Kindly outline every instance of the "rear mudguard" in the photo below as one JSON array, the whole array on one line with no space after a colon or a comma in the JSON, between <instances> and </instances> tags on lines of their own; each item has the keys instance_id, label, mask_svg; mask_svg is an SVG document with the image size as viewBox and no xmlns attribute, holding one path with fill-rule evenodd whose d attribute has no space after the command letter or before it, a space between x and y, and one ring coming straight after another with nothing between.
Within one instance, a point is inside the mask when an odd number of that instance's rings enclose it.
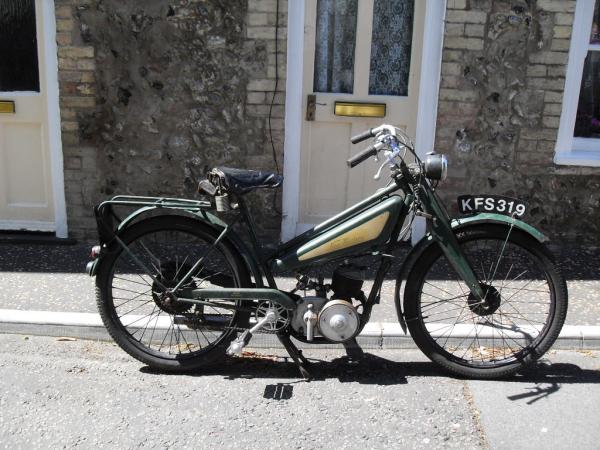
<instances>
[{"instance_id":1,"label":"rear mudguard","mask_svg":"<svg viewBox=\"0 0 600 450\"><path fill-rule=\"evenodd\" d=\"M257 263L246 245L234 232L230 232L225 236L224 241L232 246L237 252L239 257L245 264L253 278L256 287L264 287L262 275ZM214 215L207 211L203 210L194 212L177 209L178 213L183 213L185 216L193 218L209 226L219 234L223 231L227 224ZM151 206L138 209L121 221L114 233L120 235L139 218L153 211L158 210L165 213L162 215L169 215L170 208ZM88 272L90 276L95 276L99 261L102 257L102 253L96 260L89 264Z\"/></svg>"},{"instance_id":2,"label":"rear mudguard","mask_svg":"<svg viewBox=\"0 0 600 450\"><path fill-rule=\"evenodd\" d=\"M452 220L451 225L452 229L458 231L485 224L499 225L508 228L512 226L530 235L543 244L549 239L538 230L525 222L504 215L488 213L482 213L476 215ZM407 256L404 262L396 280L395 299L395 303L399 322L404 332L407 333L407 327L403 311L401 289L403 281L407 280L416 262L425 250L436 243L434 237L429 233L422 238L412 249Z\"/></svg>"}]
</instances>

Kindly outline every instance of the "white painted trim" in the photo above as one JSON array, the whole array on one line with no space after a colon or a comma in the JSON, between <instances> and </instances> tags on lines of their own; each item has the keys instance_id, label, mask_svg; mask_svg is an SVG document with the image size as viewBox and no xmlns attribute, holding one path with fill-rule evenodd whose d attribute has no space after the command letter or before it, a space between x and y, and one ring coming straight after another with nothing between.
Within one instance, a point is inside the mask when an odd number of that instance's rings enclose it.
<instances>
[{"instance_id":1,"label":"white painted trim","mask_svg":"<svg viewBox=\"0 0 600 450\"><path fill-rule=\"evenodd\" d=\"M41 93L40 92L30 91L0 91L0 96L13 97L17 98L24 97L37 97L41 95Z\"/></svg>"},{"instance_id":2,"label":"white painted trim","mask_svg":"<svg viewBox=\"0 0 600 450\"><path fill-rule=\"evenodd\" d=\"M600 157L600 139L596 138L573 138L572 150L576 152L592 152L596 154L596 156Z\"/></svg>"},{"instance_id":3,"label":"white painted trim","mask_svg":"<svg viewBox=\"0 0 600 450\"><path fill-rule=\"evenodd\" d=\"M295 236L299 212L300 190L300 157L301 153L302 109L303 100L302 95L304 65L304 36L305 0L295 0L288 3L287 73L286 92L285 123L284 168L284 178L282 207L283 211L281 237L284 242Z\"/></svg>"},{"instance_id":4,"label":"white painted trim","mask_svg":"<svg viewBox=\"0 0 600 450\"><path fill-rule=\"evenodd\" d=\"M283 200L282 241L287 241L296 235L299 215L301 134L303 117L302 79L304 59L304 28L305 0L295 0L288 5L288 39L287 46L288 58L286 92L284 177ZM425 30L421 68L421 78L419 90L419 102L416 137L417 154L422 155L433 150L437 117L438 97L440 83L446 4L446 0L429 0L426 7ZM416 218L413 230L413 242L416 236L423 236L425 230L424 221Z\"/></svg>"},{"instance_id":5,"label":"white painted trim","mask_svg":"<svg viewBox=\"0 0 600 450\"><path fill-rule=\"evenodd\" d=\"M51 232L55 231L56 227L54 222L36 221L26 221L0 220L0 229L4 231L6 230L19 231L34 231Z\"/></svg>"},{"instance_id":6,"label":"white painted trim","mask_svg":"<svg viewBox=\"0 0 600 450\"><path fill-rule=\"evenodd\" d=\"M446 6L446 0L437 1L429 0L426 6L425 29L420 82L418 115L415 142L417 156L422 158L429 152L434 151L441 72ZM421 217L416 217L412 227L411 239L413 246L426 234L426 220Z\"/></svg>"},{"instance_id":7,"label":"white painted trim","mask_svg":"<svg viewBox=\"0 0 600 450\"><path fill-rule=\"evenodd\" d=\"M55 0L44 0L43 4L45 60L46 74L46 93L50 162L54 206L56 238L68 238L68 233L64 183L64 177L59 96L58 67L56 33Z\"/></svg>"},{"instance_id":8,"label":"white painted trim","mask_svg":"<svg viewBox=\"0 0 600 450\"><path fill-rule=\"evenodd\" d=\"M554 159L555 163L559 165L572 165L579 166L600 167L600 152L578 151L570 151L572 152L557 153Z\"/></svg>"},{"instance_id":9,"label":"white painted trim","mask_svg":"<svg viewBox=\"0 0 600 450\"><path fill-rule=\"evenodd\" d=\"M593 149L593 143L585 144L581 142L588 139L574 139L574 132L583 71L584 62L589 49L597 47L589 45L590 32L592 25L595 0L580 0L576 4L568 61L563 101L555 152L554 162L558 165L600 166L600 147ZM594 139L589 141L598 141Z\"/></svg>"}]
</instances>

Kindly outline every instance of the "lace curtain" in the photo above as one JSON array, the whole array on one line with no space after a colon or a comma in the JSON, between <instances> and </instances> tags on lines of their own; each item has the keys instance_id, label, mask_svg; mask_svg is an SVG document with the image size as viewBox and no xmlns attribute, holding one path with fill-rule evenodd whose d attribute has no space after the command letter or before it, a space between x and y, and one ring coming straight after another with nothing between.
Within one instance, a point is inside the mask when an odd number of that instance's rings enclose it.
<instances>
[{"instance_id":1,"label":"lace curtain","mask_svg":"<svg viewBox=\"0 0 600 450\"><path fill-rule=\"evenodd\" d=\"M371 52L369 91L369 95L385 95L406 96L408 92L408 85L410 69L414 12L414 0L375 0L373 16L373 30Z\"/></svg>"},{"instance_id":2,"label":"lace curtain","mask_svg":"<svg viewBox=\"0 0 600 450\"><path fill-rule=\"evenodd\" d=\"M354 81L354 62L358 0L318 0L317 7L316 40L315 52L314 87L314 92L352 93Z\"/></svg>"}]
</instances>

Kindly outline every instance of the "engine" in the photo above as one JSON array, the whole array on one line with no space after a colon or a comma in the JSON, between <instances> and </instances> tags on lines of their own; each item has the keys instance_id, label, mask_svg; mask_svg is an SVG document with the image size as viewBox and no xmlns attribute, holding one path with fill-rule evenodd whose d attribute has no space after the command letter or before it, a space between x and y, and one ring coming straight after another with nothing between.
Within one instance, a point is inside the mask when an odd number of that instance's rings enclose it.
<instances>
[{"instance_id":1,"label":"engine","mask_svg":"<svg viewBox=\"0 0 600 450\"><path fill-rule=\"evenodd\" d=\"M324 289L316 289L324 296L307 296L302 298L292 318L291 326L299 334L306 337L307 341L311 341L316 337L322 337L333 342L344 342L355 337L359 331L361 323L360 314L358 310L365 301L365 297L362 291L363 279L362 273L364 268L349 264L345 264L338 267L333 273L331 285ZM333 292L331 298L327 298L325 294L329 290Z\"/></svg>"}]
</instances>

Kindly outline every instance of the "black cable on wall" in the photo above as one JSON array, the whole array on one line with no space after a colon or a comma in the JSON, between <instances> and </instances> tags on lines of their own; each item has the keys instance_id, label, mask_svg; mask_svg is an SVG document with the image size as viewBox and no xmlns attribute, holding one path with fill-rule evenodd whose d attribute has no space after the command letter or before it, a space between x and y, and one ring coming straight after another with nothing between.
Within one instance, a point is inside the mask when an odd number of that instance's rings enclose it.
<instances>
[{"instance_id":1,"label":"black cable on wall","mask_svg":"<svg viewBox=\"0 0 600 450\"><path fill-rule=\"evenodd\" d=\"M280 0L277 0L276 5L275 37L275 85L274 90L271 101L270 106L268 118L268 123L269 133L272 150L272 154L275 167L278 174L280 174L280 171L274 142L271 122L272 118L272 114L276 96L279 85L279 58L278 54L279 44L279 18Z\"/></svg>"}]
</instances>

